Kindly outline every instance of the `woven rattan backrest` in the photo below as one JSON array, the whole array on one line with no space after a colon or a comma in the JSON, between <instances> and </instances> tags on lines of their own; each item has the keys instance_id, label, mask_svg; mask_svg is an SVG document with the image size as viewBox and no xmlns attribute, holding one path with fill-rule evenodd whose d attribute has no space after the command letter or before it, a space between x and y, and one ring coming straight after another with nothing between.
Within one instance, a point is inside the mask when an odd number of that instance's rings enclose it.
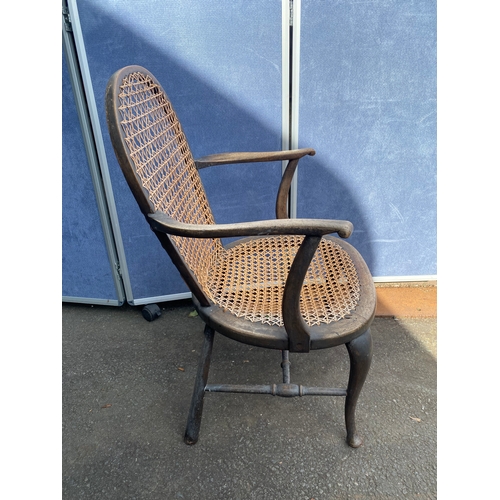
<instances>
[{"instance_id":1,"label":"woven rattan backrest","mask_svg":"<svg viewBox=\"0 0 500 500\"><path fill-rule=\"evenodd\" d=\"M109 82L107 100L114 99L114 109L107 102L108 124L112 131L114 119L115 133L121 135L121 151L117 150L117 144L113 143L120 165L141 209L145 214L160 210L172 218L185 223L200 224L214 224L214 219L188 144L176 114L167 96L154 76L141 67L128 67L116 73ZM206 282L206 272L211 259L215 258L223 246L219 239L195 239L175 236L171 236L171 240L174 244L179 254L200 283Z\"/></svg>"}]
</instances>

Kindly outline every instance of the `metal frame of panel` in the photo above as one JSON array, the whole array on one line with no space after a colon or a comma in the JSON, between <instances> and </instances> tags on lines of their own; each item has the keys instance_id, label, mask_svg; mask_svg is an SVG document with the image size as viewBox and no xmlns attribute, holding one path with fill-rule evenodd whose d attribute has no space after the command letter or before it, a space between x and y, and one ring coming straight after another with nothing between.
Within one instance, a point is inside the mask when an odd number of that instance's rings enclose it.
<instances>
[{"instance_id":1,"label":"metal frame of panel","mask_svg":"<svg viewBox=\"0 0 500 500\"><path fill-rule=\"evenodd\" d=\"M300 68L300 24L301 0L282 0L282 73L283 77L282 84L282 150L298 149L298 114L299 110L298 99ZM290 188L289 211L290 217L296 218L297 214L297 174L295 174ZM288 162L283 162L283 173Z\"/></svg>"},{"instance_id":2,"label":"metal frame of panel","mask_svg":"<svg viewBox=\"0 0 500 500\"><path fill-rule=\"evenodd\" d=\"M68 0L68 7L72 22L75 44L79 67L82 77L82 87L80 91L85 94L88 105L90 120L89 127L93 134L95 145L96 160L100 166L101 180L99 190L102 195L102 203L106 205L108 216L107 220L109 229L107 241L110 251L115 248L121 281L120 285L124 292L128 303L132 305L141 305L172 300L191 298L190 292L165 295L138 299L134 299L127 265L127 261L114 200L114 196L102 137L102 133L96 107L93 88L80 23L78 9L76 0ZM99 299L83 300L74 299L73 302L102 303Z\"/></svg>"},{"instance_id":3,"label":"metal frame of panel","mask_svg":"<svg viewBox=\"0 0 500 500\"><path fill-rule=\"evenodd\" d=\"M62 43L74 96L84 144L87 156L91 178L93 185L105 243L114 284L117 296L116 300L112 299L85 297L63 296L62 301L67 302L121 306L125 300L125 294L119 272L119 261L114 240L105 191L100 173L99 162L96 152L94 138L91 125L89 121L87 102L84 97L84 92L78 62L78 58L72 33L68 28L65 7L63 2Z\"/></svg>"},{"instance_id":4,"label":"metal frame of panel","mask_svg":"<svg viewBox=\"0 0 500 500\"><path fill-rule=\"evenodd\" d=\"M121 235L108 168L107 161L102 140L102 134L96 108L94 95L80 24L78 9L76 4L76 0L67 0L69 12L71 19L76 52L83 85L82 90L85 94L90 120L90 125L95 143L96 153L100 169L100 173L102 181L102 190L105 197L107 210L109 217L109 223L113 236L113 245L115 246L119 265L119 270L127 300L131 295L131 290L126 261Z\"/></svg>"}]
</instances>

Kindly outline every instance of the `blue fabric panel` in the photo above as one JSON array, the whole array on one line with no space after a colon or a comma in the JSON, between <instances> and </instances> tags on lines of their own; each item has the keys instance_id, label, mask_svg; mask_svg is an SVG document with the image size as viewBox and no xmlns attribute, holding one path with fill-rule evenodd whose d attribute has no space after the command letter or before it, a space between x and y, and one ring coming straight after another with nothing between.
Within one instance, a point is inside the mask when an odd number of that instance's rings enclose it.
<instances>
[{"instance_id":1,"label":"blue fabric panel","mask_svg":"<svg viewBox=\"0 0 500 500\"><path fill-rule=\"evenodd\" d=\"M317 149L317 156L301 162L298 183L298 216L343 218L351 220L356 228L351 241L361 251L374 276L436 275L436 5L434 0L379 0L368 2L302 2L299 144Z\"/></svg>"},{"instance_id":2,"label":"blue fabric panel","mask_svg":"<svg viewBox=\"0 0 500 500\"><path fill-rule=\"evenodd\" d=\"M78 7L94 91L99 114L134 299L183 292L187 289L164 251L144 220L126 185L114 155L108 136L104 111L104 95L107 82L112 73L125 65L136 64L146 67L158 78L175 107L195 157L227 151L263 151L281 149L281 2L264 0L248 1L227 0L214 2L189 1L80 0ZM226 166L202 170L201 174L217 223L274 218L274 202L281 175L281 165L277 164Z\"/></svg>"},{"instance_id":3,"label":"blue fabric panel","mask_svg":"<svg viewBox=\"0 0 500 500\"><path fill-rule=\"evenodd\" d=\"M68 297L109 300L118 300L104 238L80 126L65 58L63 56L62 87L62 255L62 295Z\"/></svg>"}]
</instances>

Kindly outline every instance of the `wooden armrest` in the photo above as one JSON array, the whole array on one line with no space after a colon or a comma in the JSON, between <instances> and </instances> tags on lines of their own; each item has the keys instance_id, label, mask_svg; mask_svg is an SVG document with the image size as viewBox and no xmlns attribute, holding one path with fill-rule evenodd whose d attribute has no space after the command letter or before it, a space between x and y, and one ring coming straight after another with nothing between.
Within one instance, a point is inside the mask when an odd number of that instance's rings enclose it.
<instances>
[{"instance_id":1,"label":"wooden armrest","mask_svg":"<svg viewBox=\"0 0 500 500\"><path fill-rule=\"evenodd\" d=\"M310 148L305 148L301 149L284 151L264 152L232 152L209 155L196 159L195 162L197 169L205 168L210 166L227 164L231 164L255 162L264 162L299 159L307 155L313 156L315 154L315 150Z\"/></svg>"},{"instance_id":2,"label":"wooden armrest","mask_svg":"<svg viewBox=\"0 0 500 500\"><path fill-rule=\"evenodd\" d=\"M306 155L315 156L315 150L311 148L301 148L303 149L269 152L241 152L216 154L202 157L194 161L198 170L204 168L215 165L257 162L264 162L288 160L288 164L281 180L276 200L276 217L280 219L288 217L288 196L292 180L299 160Z\"/></svg>"},{"instance_id":3,"label":"wooden armrest","mask_svg":"<svg viewBox=\"0 0 500 500\"><path fill-rule=\"evenodd\" d=\"M148 215L148 221L154 230L173 235L197 238L215 238L268 235L292 235L321 236L327 234L336 233L342 238L347 238L352 234L353 226L351 222L340 220L316 219L277 219L228 224L216 224L210 225L182 223L171 218L162 212L156 212Z\"/></svg>"}]
</instances>

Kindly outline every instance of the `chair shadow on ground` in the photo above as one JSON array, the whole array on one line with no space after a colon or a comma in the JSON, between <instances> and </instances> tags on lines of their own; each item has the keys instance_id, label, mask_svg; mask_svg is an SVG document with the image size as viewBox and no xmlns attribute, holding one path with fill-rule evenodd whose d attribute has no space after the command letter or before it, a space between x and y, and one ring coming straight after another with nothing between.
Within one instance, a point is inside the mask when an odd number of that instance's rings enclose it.
<instances>
[{"instance_id":1,"label":"chair shadow on ground","mask_svg":"<svg viewBox=\"0 0 500 500\"><path fill-rule=\"evenodd\" d=\"M373 325L373 363L358 404L357 421L365 444L355 451L344 442L343 398L309 397L289 399L263 395L213 394L206 395L200 441L192 447L182 443L202 338L203 325L189 301L162 304L162 315L155 322L144 321L139 308L128 306L118 308L72 304L63 304L63 493L65 498L279 498L348 498L436 497L436 358L430 351L435 337L434 319L402 320L375 318ZM209 381L213 383L280 383L280 352L245 346L217 335ZM343 387L347 382L349 362L346 349L330 349L292 356L291 378L293 383Z\"/></svg>"}]
</instances>

